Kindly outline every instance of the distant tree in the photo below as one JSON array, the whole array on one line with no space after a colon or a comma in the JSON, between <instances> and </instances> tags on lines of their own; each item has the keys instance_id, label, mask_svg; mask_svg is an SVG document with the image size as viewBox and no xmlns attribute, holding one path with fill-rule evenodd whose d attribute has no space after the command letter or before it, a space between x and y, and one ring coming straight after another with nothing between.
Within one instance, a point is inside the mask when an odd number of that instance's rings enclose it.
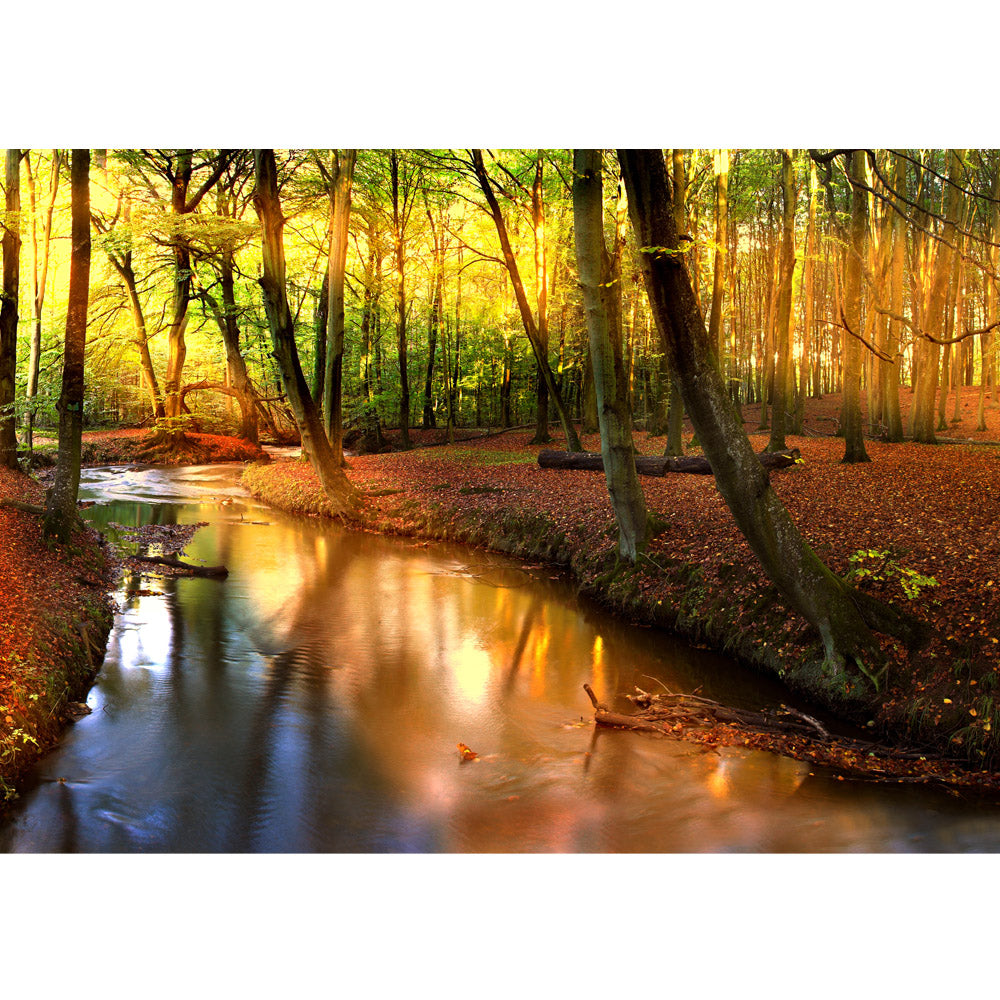
<instances>
[{"instance_id":1,"label":"distant tree","mask_svg":"<svg viewBox=\"0 0 1000 1000\"><path fill-rule=\"evenodd\" d=\"M547 388L549 397L556 409L567 441L567 448L571 451L582 451L579 439L549 365L547 338L543 341L538 322L529 304L520 272L511 244L505 221L480 149L472 149L470 153L473 171L487 203L487 210L494 223L501 246L504 264L511 279L523 325L534 354L540 375Z\"/></svg>"},{"instance_id":2,"label":"distant tree","mask_svg":"<svg viewBox=\"0 0 1000 1000\"><path fill-rule=\"evenodd\" d=\"M42 241L39 249L35 175L31 164L30 151L25 151L25 161L31 219L32 270L32 297L34 320L30 342L27 381L25 394L28 405L26 421L25 443L30 450L33 444L34 408L32 404L37 396L42 345L42 313L46 289L50 252L53 213L58 189L63 158L61 150L53 149L51 153L50 174L48 195L42 211ZM40 168L41 159L40 155L36 169Z\"/></svg>"},{"instance_id":3,"label":"distant tree","mask_svg":"<svg viewBox=\"0 0 1000 1000\"><path fill-rule=\"evenodd\" d=\"M90 167L90 149L73 149L71 159L71 252L62 384L58 405L59 419L59 446L54 481L48 492L44 528L46 535L54 536L63 542L67 541L77 518L76 506L80 476L84 389L84 361L87 331L91 254Z\"/></svg>"},{"instance_id":4,"label":"distant tree","mask_svg":"<svg viewBox=\"0 0 1000 1000\"><path fill-rule=\"evenodd\" d=\"M795 262L795 217L797 197L794 173L793 150L781 149L783 210L782 217L782 234L775 320L776 362L770 439L766 449L771 452L786 450L785 430L791 395L789 389L792 355L792 303Z\"/></svg>"},{"instance_id":5,"label":"distant tree","mask_svg":"<svg viewBox=\"0 0 1000 1000\"><path fill-rule=\"evenodd\" d=\"M848 154L848 173L851 183L851 209L849 239L845 260L844 297L844 321L848 327L844 336L844 388L841 421L845 442L843 462L850 463L871 461L865 448L860 400L862 335L862 271L867 259L868 207L867 182L865 176L866 157L863 150L854 150Z\"/></svg>"}]
</instances>

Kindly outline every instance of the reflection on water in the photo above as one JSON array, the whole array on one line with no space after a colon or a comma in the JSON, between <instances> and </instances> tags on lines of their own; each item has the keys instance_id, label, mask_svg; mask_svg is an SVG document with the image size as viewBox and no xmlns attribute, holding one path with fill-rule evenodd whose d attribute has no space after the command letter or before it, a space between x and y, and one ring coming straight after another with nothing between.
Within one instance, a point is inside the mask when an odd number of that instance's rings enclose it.
<instances>
[{"instance_id":1,"label":"reflection on water","mask_svg":"<svg viewBox=\"0 0 1000 1000\"><path fill-rule=\"evenodd\" d=\"M763 680L651 630L629 627L578 603L570 588L547 573L490 554L347 533L313 519L290 518L243 498L234 468L88 471L83 495L103 502L88 512L98 525L209 521L187 549L187 559L230 567L227 581L127 576L104 668L88 702L94 709L36 769L32 785L0 828L0 849L8 851L452 851L756 851L997 850L1000 846L1000 812L917 791L866 786L811 774L808 765L743 749L709 752L689 744L594 729L583 682L607 699L637 674L747 705L766 705L781 696ZM478 761L460 762L458 741L480 753Z\"/></svg>"}]
</instances>

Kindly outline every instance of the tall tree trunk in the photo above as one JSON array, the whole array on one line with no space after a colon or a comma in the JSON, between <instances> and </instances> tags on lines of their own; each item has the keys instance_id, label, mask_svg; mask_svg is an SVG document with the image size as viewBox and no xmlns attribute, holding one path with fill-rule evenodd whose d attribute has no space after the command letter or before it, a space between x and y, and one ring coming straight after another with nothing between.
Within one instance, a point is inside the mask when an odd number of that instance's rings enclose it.
<instances>
[{"instance_id":1,"label":"tall tree trunk","mask_svg":"<svg viewBox=\"0 0 1000 1000\"><path fill-rule=\"evenodd\" d=\"M808 216L805 253L804 257L802 294L804 309L802 349L799 362L799 390L796 401L795 432L802 435L804 428L805 402L810 386L810 359L812 355L815 317L814 302L815 286L816 218L818 194L818 177L815 163L810 159Z\"/></svg>"},{"instance_id":2,"label":"tall tree trunk","mask_svg":"<svg viewBox=\"0 0 1000 1000\"><path fill-rule=\"evenodd\" d=\"M795 214L797 201L792 149L781 149L782 165L783 221L776 317L776 344L777 356L770 439L766 451L786 451L785 433L787 413L789 406L789 379L792 357L791 343L792 287L795 264Z\"/></svg>"},{"instance_id":3,"label":"tall tree trunk","mask_svg":"<svg viewBox=\"0 0 1000 1000\"><path fill-rule=\"evenodd\" d=\"M679 243L672 214L662 154L657 150L620 150L619 154L628 195L629 209L639 246L652 248L665 247L667 251L641 254L648 296L692 420L713 470L718 488L765 571L789 603L817 629L824 645L830 687L847 693L844 665L851 658L871 678L881 657L870 628L889 629L914 641L917 631L898 613L859 594L830 572L807 545L770 484L768 476L758 460L731 404L682 258L676 252Z\"/></svg>"},{"instance_id":4,"label":"tall tree trunk","mask_svg":"<svg viewBox=\"0 0 1000 1000\"><path fill-rule=\"evenodd\" d=\"M503 217L484 163L481 150L475 148L471 151L474 170L484 195L500 241L505 264L512 283L523 324L542 376L546 383L550 399L555 406L566 438L567 449L571 451L583 450L577 433L570 419L561 395L553 377L548 361L547 346L542 344L534 316L531 311L510 242Z\"/></svg>"},{"instance_id":5,"label":"tall tree trunk","mask_svg":"<svg viewBox=\"0 0 1000 1000\"><path fill-rule=\"evenodd\" d=\"M20 238L20 149L7 149L5 164L5 214L2 239L3 271L2 303L0 303L0 467L17 469L17 443L14 408L16 388L16 366L21 236Z\"/></svg>"},{"instance_id":6,"label":"tall tree trunk","mask_svg":"<svg viewBox=\"0 0 1000 1000\"><path fill-rule=\"evenodd\" d=\"M399 404L400 446L405 451L412 447L409 432L409 420L410 396L407 366L407 305L405 279L405 250L404 241L405 193L402 207L399 200L399 162L397 149L390 152L390 163L393 209L396 274L396 319L397 353L400 376L400 400Z\"/></svg>"},{"instance_id":7,"label":"tall tree trunk","mask_svg":"<svg viewBox=\"0 0 1000 1000\"><path fill-rule=\"evenodd\" d=\"M357 495L332 450L301 367L295 341L294 324L287 298L283 235L284 219L278 194L277 169L273 149L254 149L256 186L254 202L262 227L262 257L263 273L260 280L275 358L301 437L303 450L314 468L335 513L348 517L358 505Z\"/></svg>"},{"instance_id":8,"label":"tall tree trunk","mask_svg":"<svg viewBox=\"0 0 1000 1000\"><path fill-rule=\"evenodd\" d=\"M950 150L949 155L948 178L950 182L945 197L945 223L942 233L942 241L936 248L936 254L928 268L930 284L921 313L921 326L926 332L941 340L945 329L947 294L952 272L952 254L959 215L961 195L956 185L960 184L962 171L961 158L964 151ZM922 443L936 443L934 419L934 405L937 393L940 364L940 344L928 339L925 343L918 387L914 404L913 439Z\"/></svg>"},{"instance_id":9,"label":"tall tree trunk","mask_svg":"<svg viewBox=\"0 0 1000 1000\"><path fill-rule=\"evenodd\" d=\"M313 397L320 405L325 393L327 358L327 337L330 300L329 288L330 282L330 270L328 261L317 299L314 314L314 360Z\"/></svg>"},{"instance_id":10,"label":"tall tree trunk","mask_svg":"<svg viewBox=\"0 0 1000 1000\"><path fill-rule=\"evenodd\" d=\"M537 335L542 353L547 360L549 345L548 308L548 287L545 234L544 230L543 171L542 150L537 150L536 164L532 190L532 229L533 233L537 312ZM544 376L539 366L536 382L536 425L535 434L530 443L539 444L550 442L549 425L549 392Z\"/></svg>"},{"instance_id":11,"label":"tall tree trunk","mask_svg":"<svg viewBox=\"0 0 1000 1000\"><path fill-rule=\"evenodd\" d=\"M250 377L240 346L240 333L238 321L238 310L235 298L235 270L232 250L225 250L220 260L220 283L222 291L222 306L204 289L200 294L210 307L223 339L226 355L228 381L240 408L240 421L239 436L257 445L259 439L258 398ZM272 426L271 431L276 434L276 429Z\"/></svg>"},{"instance_id":12,"label":"tall tree trunk","mask_svg":"<svg viewBox=\"0 0 1000 1000\"><path fill-rule=\"evenodd\" d=\"M887 352L894 361L889 367L885 381L885 410L886 440L893 442L903 441L903 428L900 405L900 372L903 358L900 349L903 327L899 320L890 317L888 328ZM906 245L905 218L899 213L893 213L891 226L892 238L890 284L890 311L897 316L903 313L903 286ZM905 162L900 155L893 155L894 190L902 192L905 184Z\"/></svg>"},{"instance_id":13,"label":"tall tree trunk","mask_svg":"<svg viewBox=\"0 0 1000 1000\"><path fill-rule=\"evenodd\" d=\"M648 542L649 524L645 501L635 468L635 454L631 433L631 421L622 356L622 342L620 325L621 293L620 267L615 267L606 250L603 228L602 154L600 150L577 149L574 155L573 184L574 228L577 265L585 306L601 436L601 450L607 484L619 531L619 553L632 564Z\"/></svg>"},{"instance_id":14,"label":"tall tree trunk","mask_svg":"<svg viewBox=\"0 0 1000 1000\"><path fill-rule=\"evenodd\" d=\"M328 269L329 273L329 301L327 315L327 340L323 410L328 438L335 458L339 462L343 463L343 418L342 409L345 320L345 297L344 292L353 178L357 155L356 149L346 149L341 157L335 151L329 190L331 205Z\"/></svg>"},{"instance_id":15,"label":"tall tree trunk","mask_svg":"<svg viewBox=\"0 0 1000 1000\"><path fill-rule=\"evenodd\" d=\"M862 310L861 305L861 292L862 268L866 259L867 221L867 194L862 185L866 185L864 151L857 150L850 154L849 171L851 182L851 209L849 245L846 254L844 290L844 311L850 332L844 331L844 391L841 421L845 442L845 452L842 461L846 463L866 462L870 460L865 447L860 399L861 361Z\"/></svg>"},{"instance_id":16,"label":"tall tree trunk","mask_svg":"<svg viewBox=\"0 0 1000 1000\"><path fill-rule=\"evenodd\" d=\"M37 395L42 344L42 314L47 282L53 212L58 189L62 159L61 151L53 149L52 156L48 197L44 208L41 252L38 245L35 186L29 155L25 159L27 170L31 216L31 224L34 320L30 345L26 391L27 411L26 442L29 449L33 447L34 401Z\"/></svg>"},{"instance_id":17,"label":"tall tree trunk","mask_svg":"<svg viewBox=\"0 0 1000 1000\"><path fill-rule=\"evenodd\" d=\"M986 389L993 375L995 346L998 341L998 333L995 329L989 334L984 333L980 337L981 355L981 369L977 421L977 430L983 431L987 429L985 416L986 402ZM993 246L989 248L990 271L996 276L1000 257L1000 253L996 244L1000 241L1000 169L994 161L991 193L990 230ZM997 278L992 276L984 276L986 296L986 308L985 325L989 326L1000 319L1000 305L998 293Z\"/></svg>"},{"instance_id":18,"label":"tall tree trunk","mask_svg":"<svg viewBox=\"0 0 1000 1000\"><path fill-rule=\"evenodd\" d=\"M709 326L709 334L712 341L718 345L717 349L721 367L726 371L726 348L723 324L723 300L726 276L729 149L717 149L714 154L713 163L715 178L715 239L713 273L713 290Z\"/></svg>"},{"instance_id":19,"label":"tall tree trunk","mask_svg":"<svg viewBox=\"0 0 1000 1000\"><path fill-rule=\"evenodd\" d=\"M91 254L91 221L89 183L90 149L73 149L71 159L71 253L64 356L61 393L57 406L59 414L59 436L58 455L53 484L48 492L44 525L44 533L66 543L77 520L76 508L81 464L84 388L84 359L86 342Z\"/></svg>"}]
</instances>

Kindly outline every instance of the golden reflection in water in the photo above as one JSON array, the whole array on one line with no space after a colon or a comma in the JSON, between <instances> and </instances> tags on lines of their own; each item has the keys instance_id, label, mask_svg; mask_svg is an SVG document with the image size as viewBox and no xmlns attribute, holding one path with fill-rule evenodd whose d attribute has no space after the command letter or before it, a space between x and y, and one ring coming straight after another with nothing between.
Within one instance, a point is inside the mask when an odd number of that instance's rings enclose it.
<instances>
[{"instance_id":1,"label":"golden reflection in water","mask_svg":"<svg viewBox=\"0 0 1000 1000\"><path fill-rule=\"evenodd\" d=\"M600 697L606 689L605 663L604 656L604 645L602 636L598 633L594 638L592 654L592 686L597 693L598 691Z\"/></svg>"},{"instance_id":2,"label":"golden reflection in water","mask_svg":"<svg viewBox=\"0 0 1000 1000\"><path fill-rule=\"evenodd\" d=\"M466 637L452 659L454 675L459 693L467 701L477 705L483 704L487 698L493 665L489 654L470 637Z\"/></svg>"}]
</instances>

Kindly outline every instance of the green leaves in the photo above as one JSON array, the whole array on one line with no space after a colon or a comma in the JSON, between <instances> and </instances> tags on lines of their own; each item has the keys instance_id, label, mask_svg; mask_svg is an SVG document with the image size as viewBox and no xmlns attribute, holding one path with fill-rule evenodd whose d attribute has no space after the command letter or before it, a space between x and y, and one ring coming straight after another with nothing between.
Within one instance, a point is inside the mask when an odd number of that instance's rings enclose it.
<instances>
[{"instance_id":1,"label":"green leaves","mask_svg":"<svg viewBox=\"0 0 1000 1000\"><path fill-rule=\"evenodd\" d=\"M902 565L898 560L892 548L884 550L870 549L859 549L848 557L851 566L846 578L852 581L866 579L884 583L896 578L908 600L915 599L925 587L938 586L938 582L934 577L924 575L910 567Z\"/></svg>"}]
</instances>

